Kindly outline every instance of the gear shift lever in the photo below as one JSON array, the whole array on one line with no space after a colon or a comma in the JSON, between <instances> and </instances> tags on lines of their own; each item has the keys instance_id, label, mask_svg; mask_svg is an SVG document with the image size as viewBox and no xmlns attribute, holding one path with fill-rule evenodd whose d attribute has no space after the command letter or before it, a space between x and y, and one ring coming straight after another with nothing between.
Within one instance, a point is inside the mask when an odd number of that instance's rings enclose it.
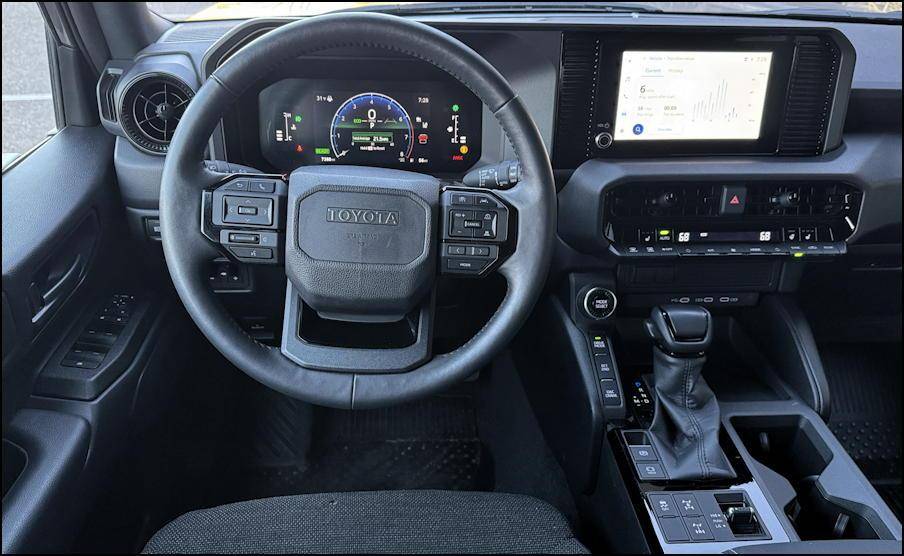
<instances>
[{"instance_id":1,"label":"gear shift lever","mask_svg":"<svg viewBox=\"0 0 904 556\"><path fill-rule=\"evenodd\" d=\"M712 340L712 317L704 307L681 305L664 305L653 308L650 318L644 322L647 333L656 344L653 351L656 401L654 418L648 433L659 452L668 477L674 480L708 480L735 477L734 473L719 445L720 413L717 399L701 375L706 358L705 353Z\"/></svg>"}]
</instances>

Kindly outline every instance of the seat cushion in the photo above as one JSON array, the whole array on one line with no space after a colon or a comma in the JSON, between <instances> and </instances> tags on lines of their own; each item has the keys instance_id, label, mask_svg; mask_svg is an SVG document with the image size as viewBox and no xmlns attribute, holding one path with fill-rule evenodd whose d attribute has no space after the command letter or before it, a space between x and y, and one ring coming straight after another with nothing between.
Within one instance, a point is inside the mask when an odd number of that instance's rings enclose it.
<instances>
[{"instance_id":1,"label":"seat cushion","mask_svg":"<svg viewBox=\"0 0 904 556\"><path fill-rule=\"evenodd\" d=\"M144 548L145 553L505 553L587 553L586 549L574 536L564 516L549 504L532 497L511 494L425 490L335 493L289 496L246 501L190 512L176 519L157 532Z\"/></svg>"}]
</instances>

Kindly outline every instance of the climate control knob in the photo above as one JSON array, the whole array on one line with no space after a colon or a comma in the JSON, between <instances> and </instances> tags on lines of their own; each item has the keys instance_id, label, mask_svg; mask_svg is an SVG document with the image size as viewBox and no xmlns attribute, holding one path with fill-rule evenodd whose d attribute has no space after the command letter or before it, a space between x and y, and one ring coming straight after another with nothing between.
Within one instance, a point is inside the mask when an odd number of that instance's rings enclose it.
<instances>
[{"instance_id":1,"label":"climate control knob","mask_svg":"<svg viewBox=\"0 0 904 556\"><path fill-rule=\"evenodd\" d=\"M770 204L783 208L789 208L797 206L799 199L799 194L794 191L788 191L779 193L770 197Z\"/></svg>"}]
</instances>

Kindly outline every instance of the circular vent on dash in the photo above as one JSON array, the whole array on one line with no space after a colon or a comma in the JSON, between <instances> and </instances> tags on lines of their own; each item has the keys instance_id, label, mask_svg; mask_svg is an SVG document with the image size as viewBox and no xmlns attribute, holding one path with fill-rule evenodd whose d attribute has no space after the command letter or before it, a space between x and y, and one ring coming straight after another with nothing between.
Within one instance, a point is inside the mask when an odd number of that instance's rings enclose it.
<instances>
[{"instance_id":1,"label":"circular vent on dash","mask_svg":"<svg viewBox=\"0 0 904 556\"><path fill-rule=\"evenodd\" d=\"M154 74L140 77L128 85L124 93L120 111L120 121L123 129L130 141L141 150L154 154L166 154L175 129L194 93L188 85L174 76L168 75Z\"/></svg>"}]
</instances>

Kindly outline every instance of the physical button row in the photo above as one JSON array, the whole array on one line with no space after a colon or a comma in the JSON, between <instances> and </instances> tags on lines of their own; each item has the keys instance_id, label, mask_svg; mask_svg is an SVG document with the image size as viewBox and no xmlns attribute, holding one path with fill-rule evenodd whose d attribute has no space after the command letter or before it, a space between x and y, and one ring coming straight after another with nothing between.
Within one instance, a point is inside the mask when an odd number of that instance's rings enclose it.
<instances>
[{"instance_id":1,"label":"physical button row","mask_svg":"<svg viewBox=\"0 0 904 556\"><path fill-rule=\"evenodd\" d=\"M451 204L454 206L475 206L481 208L496 208L497 204L495 200L490 197L484 195L480 195L463 193L453 193L451 197Z\"/></svg>"},{"instance_id":2,"label":"physical button row","mask_svg":"<svg viewBox=\"0 0 904 556\"><path fill-rule=\"evenodd\" d=\"M222 187L222 189L232 191L242 191L254 193L274 193L276 188L276 180L247 179L241 178L231 181Z\"/></svg>"},{"instance_id":3,"label":"physical button row","mask_svg":"<svg viewBox=\"0 0 904 556\"><path fill-rule=\"evenodd\" d=\"M693 257L704 256L754 256L758 255L789 256L800 257L806 255L829 256L841 255L846 253L846 246L842 241L832 243L798 244L754 244L690 245L679 246L669 245L630 245L618 248L619 255L630 257L666 257L689 256Z\"/></svg>"},{"instance_id":4,"label":"physical button row","mask_svg":"<svg viewBox=\"0 0 904 556\"><path fill-rule=\"evenodd\" d=\"M469 245L444 243L442 247L441 258L442 270L448 273L457 274L479 274L495 261L498 256L498 246L492 245Z\"/></svg>"},{"instance_id":5,"label":"physical button row","mask_svg":"<svg viewBox=\"0 0 904 556\"><path fill-rule=\"evenodd\" d=\"M596 374L600 384L602 398L604 406L620 406L622 403L622 398L616 377L616 368L609 345L609 339L605 335L590 335L591 350L591 354Z\"/></svg>"}]
</instances>

